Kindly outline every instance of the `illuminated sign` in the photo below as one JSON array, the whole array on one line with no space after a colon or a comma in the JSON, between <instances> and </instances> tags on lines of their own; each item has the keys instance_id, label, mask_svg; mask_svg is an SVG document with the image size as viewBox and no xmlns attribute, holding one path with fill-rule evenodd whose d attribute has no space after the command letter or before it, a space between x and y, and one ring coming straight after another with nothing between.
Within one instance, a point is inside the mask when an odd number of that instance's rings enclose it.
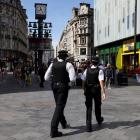
<instances>
[{"instance_id":1,"label":"illuminated sign","mask_svg":"<svg viewBox=\"0 0 140 140\"><path fill-rule=\"evenodd\" d=\"M123 52L129 51L133 51L134 49L134 42L132 40L124 42L123 47Z\"/></svg>"}]
</instances>

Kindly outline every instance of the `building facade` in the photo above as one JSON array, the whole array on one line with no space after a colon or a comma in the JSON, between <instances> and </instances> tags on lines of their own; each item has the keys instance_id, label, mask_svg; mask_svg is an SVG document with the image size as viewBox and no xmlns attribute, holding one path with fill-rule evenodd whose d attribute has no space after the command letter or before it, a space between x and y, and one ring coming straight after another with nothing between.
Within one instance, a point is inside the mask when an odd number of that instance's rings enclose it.
<instances>
[{"instance_id":1,"label":"building facade","mask_svg":"<svg viewBox=\"0 0 140 140\"><path fill-rule=\"evenodd\" d=\"M28 54L28 50L27 29L27 19L26 10L22 8L21 1L19 0L0 0L0 61L2 62L6 62L7 65L9 70L13 68L12 67L18 63L18 61L23 61L25 60Z\"/></svg>"},{"instance_id":2,"label":"building facade","mask_svg":"<svg viewBox=\"0 0 140 140\"><path fill-rule=\"evenodd\" d=\"M70 20L69 20L65 29L62 34L59 44L59 48L58 51L61 48L68 50L69 55L74 61L78 61L79 62L84 61L91 58L93 50L93 8L90 7L90 4L84 3L80 3L80 8L73 8L72 12L73 14L73 18Z\"/></svg>"},{"instance_id":3,"label":"building facade","mask_svg":"<svg viewBox=\"0 0 140 140\"><path fill-rule=\"evenodd\" d=\"M137 29L136 33L137 35L136 50L137 48L136 56L136 60L137 66L140 66L140 17L137 13L137 27L135 25L135 0L94 0L94 7L95 5L94 14L94 27L95 25L94 32L94 45L96 49L97 49L103 64L112 63L115 67L115 64L118 68L122 68L123 66L127 66L128 70L129 69L134 66L134 39L135 29ZM140 11L140 0L137 0L137 12L138 14Z\"/></svg>"}]
</instances>

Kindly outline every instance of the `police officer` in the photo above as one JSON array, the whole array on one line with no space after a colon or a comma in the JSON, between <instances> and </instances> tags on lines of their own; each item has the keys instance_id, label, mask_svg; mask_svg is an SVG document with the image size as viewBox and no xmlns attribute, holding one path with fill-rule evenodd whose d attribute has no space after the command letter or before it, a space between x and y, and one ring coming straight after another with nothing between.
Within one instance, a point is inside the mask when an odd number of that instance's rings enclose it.
<instances>
[{"instance_id":1,"label":"police officer","mask_svg":"<svg viewBox=\"0 0 140 140\"><path fill-rule=\"evenodd\" d=\"M92 59L91 66L85 70L82 77L83 83L84 92L86 101L85 100L86 110L86 120L87 132L91 132L92 130L92 101L94 98L95 108L95 113L96 119L99 125L101 125L104 119L101 115L101 98L104 99L105 99L105 95L104 82L104 74L103 70L102 70L97 67L98 63L98 57L96 57ZM102 92L102 97L101 94L101 90Z\"/></svg>"},{"instance_id":2,"label":"police officer","mask_svg":"<svg viewBox=\"0 0 140 140\"><path fill-rule=\"evenodd\" d=\"M53 137L58 137L62 136L62 132L59 132L58 129L59 121L61 124L63 129L64 127L64 129L70 126L68 125L64 115L64 110L67 100L69 87L69 83L71 83L71 86L75 81L75 71L73 65L70 63L65 61L68 56L67 51L63 50L62 50L58 52L58 61L53 61L55 62L51 63L46 73L45 74L45 80L49 80L50 77L52 77L52 88L56 105L56 106L51 123L51 131L50 135L53 139Z\"/></svg>"}]
</instances>

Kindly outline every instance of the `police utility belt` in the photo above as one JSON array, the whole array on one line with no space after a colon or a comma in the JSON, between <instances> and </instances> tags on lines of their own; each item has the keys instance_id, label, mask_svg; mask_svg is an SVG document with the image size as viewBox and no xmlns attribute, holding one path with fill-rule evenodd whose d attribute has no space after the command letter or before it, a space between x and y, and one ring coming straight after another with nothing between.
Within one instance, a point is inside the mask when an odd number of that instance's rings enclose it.
<instances>
[{"instance_id":1,"label":"police utility belt","mask_svg":"<svg viewBox=\"0 0 140 140\"><path fill-rule=\"evenodd\" d=\"M92 87L97 88L101 86L98 84L87 84L88 87Z\"/></svg>"},{"instance_id":2,"label":"police utility belt","mask_svg":"<svg viewBox=\"0 0 140 140\"><path fill-rule=\"evenodd\" d=\"M68 85L68 83L56 82L54 82L53 85L56 86L64 86Z\"/></svg>"}]
</instances>

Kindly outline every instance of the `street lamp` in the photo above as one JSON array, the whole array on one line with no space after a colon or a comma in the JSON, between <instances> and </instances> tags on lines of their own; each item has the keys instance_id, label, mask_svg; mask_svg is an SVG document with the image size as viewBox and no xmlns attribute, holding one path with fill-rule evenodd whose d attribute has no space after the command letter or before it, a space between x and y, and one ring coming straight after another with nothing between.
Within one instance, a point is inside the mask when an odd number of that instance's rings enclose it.
<instances>
[{"instance_id":1,"label":"street lamp","mask_svg":"<svg viewBox=\"0 0 140 140\"><path fill-rule=\"evenodd\" d=\"M135 0L135 11L134 18L135 18L134 22L135 20L134 25L135 23L134 28L134 70L137 66L136 63L137 59L136 61L136 55L137 47L136 49L137 36L137 0Z\"/></svg>"},{"instance_id":2,"label":"street lamp","mask_svg":"<svg viewBox=\"0 0 140 140\"><path fill-rule=\"evenodd\" d=\"M52 24L51 23L43 22L42 21L42 25L41 32L39 32L40 28L39 30L39 23L37 22L29 22L29 27L28 25L29 29L28 28L29 35L29 39L33 39L35 42L33 43L36 43L34 47L30 49L33 49L35 53L35 73L37 73L37 67L39 67L42 63L42 56L44 48L42 47L42 43L44 39L51 39L52 35L51 37L51 29L49 28L52 28Z\"/></svg>"}]
</instances>

